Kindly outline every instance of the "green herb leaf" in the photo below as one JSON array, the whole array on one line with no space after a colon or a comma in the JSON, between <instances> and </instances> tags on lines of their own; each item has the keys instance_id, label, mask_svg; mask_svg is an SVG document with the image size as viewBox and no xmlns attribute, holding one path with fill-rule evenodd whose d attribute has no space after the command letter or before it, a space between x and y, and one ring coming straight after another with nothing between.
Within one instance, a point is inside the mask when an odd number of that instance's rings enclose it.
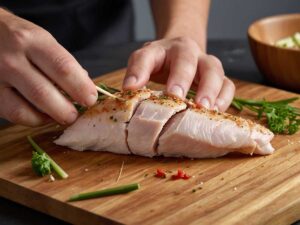
<instances>
[{"instance_id":1,"label":"green herb leaf","mask_svg":"<svg viewBox=\"0 0 300 225\"><path fill-rule=\"evenodd\" d=\"M291 103L299 99L296 97L294 98L285 99L277 101L256 100L246 99L234 98L231 104L234 107L239 110L243 109L243 107L247 108L257 114L258 119L260 119L264 116L266 117L268 126L271 131L278 134L292 134L296 133L299 129L300 123L300 109L289 105Z\"/></svg>"},{"instance_id":2,"label":"green herb leaf","mask_svg":"<svg viewBox=\"0 0 300 225\"><path fill-rule=\"evenodd\" d=\"M31 162L32 164L32 168L37 175L42 176L49 175L51 172L51 166L50 161L45 154L45 153L40 154L37 152L32 152L32 158Z\"/></svg>"},{"instance_id":3,"label":"green herb leaf","mask_svg":"<svg viewBox=\"0 0 300 225\"><path fill-rule=\"evenodd\" d=\"M34 160L34 163L38 163L39 166L33 167L32 167L35 172L39 174L44 174L44 168L48 168L48 164L49 162L51 166L50 173L52 168L58 175L60 177L64 179L68 177L68 174L51 158L44 150L40 148L37 144L31 137L32 136L27 136L27 138L29 142L36 152L37 154L41 155L43 160L41 160L35 154L32 156L36 158L34 159L32 157L32 161ZM38 162L36 159L39 159ZM45 159L46 157L47 159L47 160ZM39 170L42 169L43 169L43 170Z\"/></svg>"}]
</instances>

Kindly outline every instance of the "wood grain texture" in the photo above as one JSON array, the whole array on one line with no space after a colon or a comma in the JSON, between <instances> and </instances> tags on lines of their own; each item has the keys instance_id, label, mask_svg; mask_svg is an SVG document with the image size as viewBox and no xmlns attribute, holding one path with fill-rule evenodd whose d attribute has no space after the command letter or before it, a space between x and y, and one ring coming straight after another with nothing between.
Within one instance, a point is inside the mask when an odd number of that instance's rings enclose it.
<instances>
[{"instance_id":1,"label":"wood grain texture","mask_svg":"<svg viewBox=\"0 0 300 225\"><path fill-rule=\"evenodd\" d=\"M300 50L282 48L274 46L275 42L283 38L288 37L300 31L300 14L288 14L286 15L273 16L258 21L254 23L249 27L248 34L249 41L252 53L256 63L262 73L266 76L267 80L271 81L275 84L286 89L293 90L300 93Z\"/></svg>"},{"instance_id":2,"label":"wood grain texture","mask_svg":"<svg viewBox=\"0 0 300 225\"><path fill-rule=\"evenodd\" d=\"M291 136L277 135L272 143L277 150L272 156L255 156L231 155L216 159L207 159L199 160L164 158L160 157L152 159L135 156L128 156L97 152L82 152L72 151L52 143L53 139L60 133L62 128L51 125L33 129L20 126L13 126L0 130L0 195L4 197L74 224L186 224L289 224L300 218L300 133ZM37 177L31 169L30 161L32 150L25 137L29 134L33 135L35 139L70 175L68 179L49 182L47 177L43 178ZM70 203L65 202L72 194L125 184L138 181L141 185L141 189L128 194ZM272 100L296 96L296 94L236 80L237 90L236 96L248 98L264 98ZM175 172L179 167L195 177L188 180L157 179L153 175L157 167ZM97 81L103 81L107 84L119 88L124 71L120 70L99 78ZM124 160L124 168L120 181L116 182L121 165ZM242 116L254 119L253 115L249 112L244 112ZM161 88L162 86L155 84L149 84L153 88ZM238 114L234 110L230 109L231 113ZM299 101L296 105L300 107ZM196 192L191 191L196 188Z\"/></svg>"}]
</instances>

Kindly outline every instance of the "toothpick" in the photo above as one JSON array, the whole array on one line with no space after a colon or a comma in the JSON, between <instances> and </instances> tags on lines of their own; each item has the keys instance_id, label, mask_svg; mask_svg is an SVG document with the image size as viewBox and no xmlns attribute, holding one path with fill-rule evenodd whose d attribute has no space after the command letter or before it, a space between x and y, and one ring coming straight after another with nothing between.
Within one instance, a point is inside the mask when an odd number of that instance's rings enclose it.
<instances>
[{"instance_id":1,"label":"toothpick","mask_svg":"<svg viewBox=\"0 0 300 225\"><path fill-rule=\"evenodd\" d=\"M122 161L122 163L119 173L118 177L116 181L117 182L118 182L122 174L123 169L124 165L124 161Z\"/></svg>"},{"instance_id":2,"label":"toothpick","mask_svg":"<svg viewBox=\"0 0 300 225\"><path fill-rule=\"evenodd\" d=\"M124 101L126 100L122 98L110 93L110 92L107 91L97 86L96 87L97 91L103 94L116 99L123 101Z\"/></svg>"}]
</instances>

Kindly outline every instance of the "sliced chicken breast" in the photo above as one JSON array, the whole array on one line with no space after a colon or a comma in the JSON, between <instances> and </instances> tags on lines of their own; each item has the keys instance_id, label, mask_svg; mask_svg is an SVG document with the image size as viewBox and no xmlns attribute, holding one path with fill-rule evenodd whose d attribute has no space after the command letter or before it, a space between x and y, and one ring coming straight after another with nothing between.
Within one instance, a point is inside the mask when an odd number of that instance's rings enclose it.
<instances>
[{"instance_id":1,"label":"sliced chicken breast","mask_svg":"<svg viewBox=\"0 0 300 225\"><path fill-rule=\"evenodd\" d=\"M156 152L156 147L159 135L167 121L176 113L185 109L186 105L183 101L177 98L173 97L169 97L162 94L159 96L153 95L148 99L144 101L139 105L128 126L128 139L127 139L129 148L132 153L138 155L152 157L158 154Z\"/></svg>"},{"instance_id":2,"label":"sliced chicken breast","mask_svg":"<svg viewBox=\"0 0 300 225\"><path fill-rule=\"evenodd\" d=\"M55 142L56 144L69 147L73 149L81 151L85 150L106 151L123 154L130 154L126 140L127 136L127 125L139 103L143 100L149 98L152 93L148 88L135 91L128 91L117 94L127 101L121 101L108 97L95 106L89 109L81 116L77 120L74 124L67 128L64 132Z\"/></svg>"},{"instance_id":3,"label":"sliced chicken breast","mask_svg":"<svg viewBox=\"0 0 300 225\"><path fill-rule=\"evenodd\" d=\"M115 153L126 154L133 153L139 155L151 157L158 155L177 157L204 158L213 158L222 156L232 152L240 152L246 154L259 154L264 155L273 153L274 149L270 143L273 137L273 133L266 128L251 121L225 113L220 113L202 108L198 108L191 103L187 103L174 97L163 96L161 92L155 92L148 89L142 89L135 91L127 91L118 93L119 96L126 99L126 101L121 101L108 97L103 100L80 116L74 124L67 128L64 132L55 142L56 144L69 147L73 149L82 151L84 150L107 151Z\"/></svg>"},{"instance_id":4,"label":"sliced chicken breast","mask_svg":"<svg viewBox=\"0 0 300 225\"><path fill-rule=\"evenodd\" d=\"M274 150L270 143L271 140L274 136L272 132L262 126L241 118L225 113L219 113L215 111L204 109L205 108L200 109L193 107L175 115L168 123L159 140L158 149L158 154L166 156L178 157L183 156L193 158L213 158L225 155L230 152L239 152L247 154L251 154L255 153L264 155L267 154L271 154Z\"/></svg>"}]
</instances>

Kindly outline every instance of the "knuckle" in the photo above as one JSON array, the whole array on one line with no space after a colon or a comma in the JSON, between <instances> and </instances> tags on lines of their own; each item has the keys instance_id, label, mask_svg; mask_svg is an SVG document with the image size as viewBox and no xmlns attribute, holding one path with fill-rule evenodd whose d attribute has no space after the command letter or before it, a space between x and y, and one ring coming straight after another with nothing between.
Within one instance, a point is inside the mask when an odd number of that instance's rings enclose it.
<instances>
[{"instance_id":1,"label":"knuckle","mask_svg":"<svg viewBox=\"0 0 300 225\"><path fill-rule=\"evenodd\" d=\"M145 66L139 63L140 64L134 63L136 64L132 64L129 68L128 66L128 72L126 73L133 75L138 75L143 71L145 70Z\"/></svg>"},{"instance_id":2,"label":"knuckle","mask_svg":"<svg viewBox=\"0 0 300 225\"><path fill-rule=\"evenodd\" d=\"M180 55L180 59L183 61L193 65L194 66L196 66L197 60L197 56L195 54L188 52L181 52Z\"/></svg>"},{"instance_id":3,"label":"knuckle","mask_svg":"<svg viewBox=\"0 0 300 225\"><path fill-rule=\"evenodd\" d=\"M79 98L84 98L83 94L84 95L85 93L85 96L89 94L90 90L90 85L86 82L81 82L77 85L75 92L75 93L79 93L77 94Z\"/></svg>"},{"instance_id":4,"label":"knuckle","mask_svg":"<svg viewBox=\"0 0 300 225\"><path fill-rule=\"evenodd\" d=\"M21 47L22 48L27 46L31 40L32 36L32 31L28 29L24 28L18 28L20 29L15 29L11 31L12 37L12 39L14 43L17 47Z\"/></svg>"},{"instance_id":5,"label":"knuckle","mask_svg":"<svg viewBox=\"0 0 300 225\"><path fill-rule=\"evenodd\" d=\"M182 36L180 37L175 38L176 41L181 42L188 43L192 41L192 39L187 37Z\"/></svg>"},{"instance_id":6,"label":"knuckle","mask_svg":"<svg viewBox=\"0 0 300 225\"><path fill-rule=\"evenodd\" d=\"M213 55L208 55L208 57L207 55L208 59L218 67L221 68L223 68L222 62L216 57Z\"/></svg>"},{"instance_id":7,"label":"knuckle","mask_svg":"<svg viewBox=\"0 0 300 225\"><path fill-rule=\"evenodd\" d=\"M35 28L33 28L32 31L32 35L34 35L34 36L39 38L43 40L46 40L50 38L54 38L47 30L37 27Z\"/></svg>"},{"instance_id":8,"label":"knuckle","mask_svg":"<svg viewBox=\"0 0 300 225\"><path fill-rule=\"evenodd\" d=\"M19 65L13 57L9 56L5 56L7 55L3 56L2 55L0 62L1 60L1 66L0 64L1 70L2 72L6 72L13 73L15 76L16 74L16 72L19 71Z\"/></svg>"},{"instance_id":9,"label":"knuckle","mask_svg":"<svg viewBox=\"0 0 300 225\"><path fill-rule=\"evenodd\" d=\"M232 83L234 82L229 79L227 77L226 80L227 83L231 88L232 89L235 91L236 88L234 83Z\"/></svg>"},{"instance_id":10,"label":"knuckle","mask_svg":"<svg viewBox=\"0 0 300 225\"><path fill-rule=\"evenodd\" d=\"M159 55L165 54L166 49L162 46L161 45L157 45L156 44L155 49L157 49L158 56Z\"/></svg>"},{"instance_id":11,"label":"knuckle","mask_svg":"<svg viewBox=\"0 0 300 225\"><path fill-rule=\"evenodd\" d=\"M37 85L34 85L31 89L29 93L30 98L32 101L37 103L44 102L44 101L50 93L49 92L44 85L39 84L35 84Z\"/></svg>"},{"instance_id":12,"label":"knuckle","mask_svg":"<svg viewBox=\"0 0 300 225\"><path fill-rule=\"evenodd\" d=\"M208 95L212 98L216 98L218 95L220 91L219 89L214 86L209 86L211 87L207 87L207 91Z\"/></svg>"},{"instance_id":13,"label":"knuckle","mask_svg":"<svg viewBox=\"0 0 300 225\"><path fill-rule=\"evenodd\" d=\"M26 114L25 110L21 107L15 106L13 106L9 111L7 115L7 119L15 123L21 123L25 121L26 119Z\"/></svg>"},{"instance_id":14,"label":"knuckle","mask_svg":"<svg viewBox=\"0 0 300 225\"><path fill-rule=\"evenodd\" d=\"M133 60L135 60L139 58L143 57L148 54L149 50L145 47L140 49L139 49L133 52L132 56Z\"/></svg>"},{"instance_id":15,"label":"knuckle","mask_svg":"<svg viewBox=\"0 0 300 225\"><path fill-rule=\"evenodd\" d=\"M191 62L195 63L198 59L198 51L192 48L188 48L185 46L181 44L175 44L171 50L172 51L172 55L188 62L190 61Z\"/></svg>"},{"instance_id":16,"label":"knuckle","mask_svg":"<svg viewBox=\"0 0 300 225\"><path fill-rule=\"evenodd\" d=\"M186 77L188 75L190 78L191 76L194 77L196 73L196 66L195 64L188 61L183 65L185 66L181 66L180 71L180 73L184 74L182 75Z\"/></svg>"},{"instance_id":17,"label":"knuckle","mask_svg":"<svg viewBox=\"0 0 300 225\"><path fill-rule=\"evenodd\" d=\"M152 42L145 42L143 45L143 47L153 46L154 43Z\"/></svg>"},{"instance_id":18,"label":"knuckle","mask_svg":"<svg viewBox=\"0 0 300 225\"><path fill-rule=\"evenodd\" d=\"M211 100L216 98L219 94L220 93L220 89L215 87L214 85L210 84L206 85L208 86L201 88L203 89L198 90L203 94L201 95L207 96L210 100L211 98Z\"/></svg>"},{"instance_id":19,"label":"knuckle","mask_svg":"<svg viewBox=\"0 0 300 225\"><path fill-rule=\"evenodd\" d=\"M192 38L186 37L177 37L179 38L175 38L175 41L184 46L187 47L187 46L193 49L197 49L199 48L197 43Z\"/></svg>"},{"instance_id":20,"label":"knuckle","mask_svg":"<svg viewBox=\"0 0 300 225\"><path fill-rule=\"evenodd\" d=\"M225 80L225 76L223 72L217 71L216 74L221 81L224 82Z\"/></svg>"},{"instance_id":21,"label":"knuckle","mask_svg":"<svg viewBox=\"0 0 300 225\"><path fill-rule=\"evenodd\" d=\"M56 71L59 75L66 76L71 75L74 67L74 64L73 59L67 56L61 56L54 59L54 63Z\"/></svg>"}]
</instances>

